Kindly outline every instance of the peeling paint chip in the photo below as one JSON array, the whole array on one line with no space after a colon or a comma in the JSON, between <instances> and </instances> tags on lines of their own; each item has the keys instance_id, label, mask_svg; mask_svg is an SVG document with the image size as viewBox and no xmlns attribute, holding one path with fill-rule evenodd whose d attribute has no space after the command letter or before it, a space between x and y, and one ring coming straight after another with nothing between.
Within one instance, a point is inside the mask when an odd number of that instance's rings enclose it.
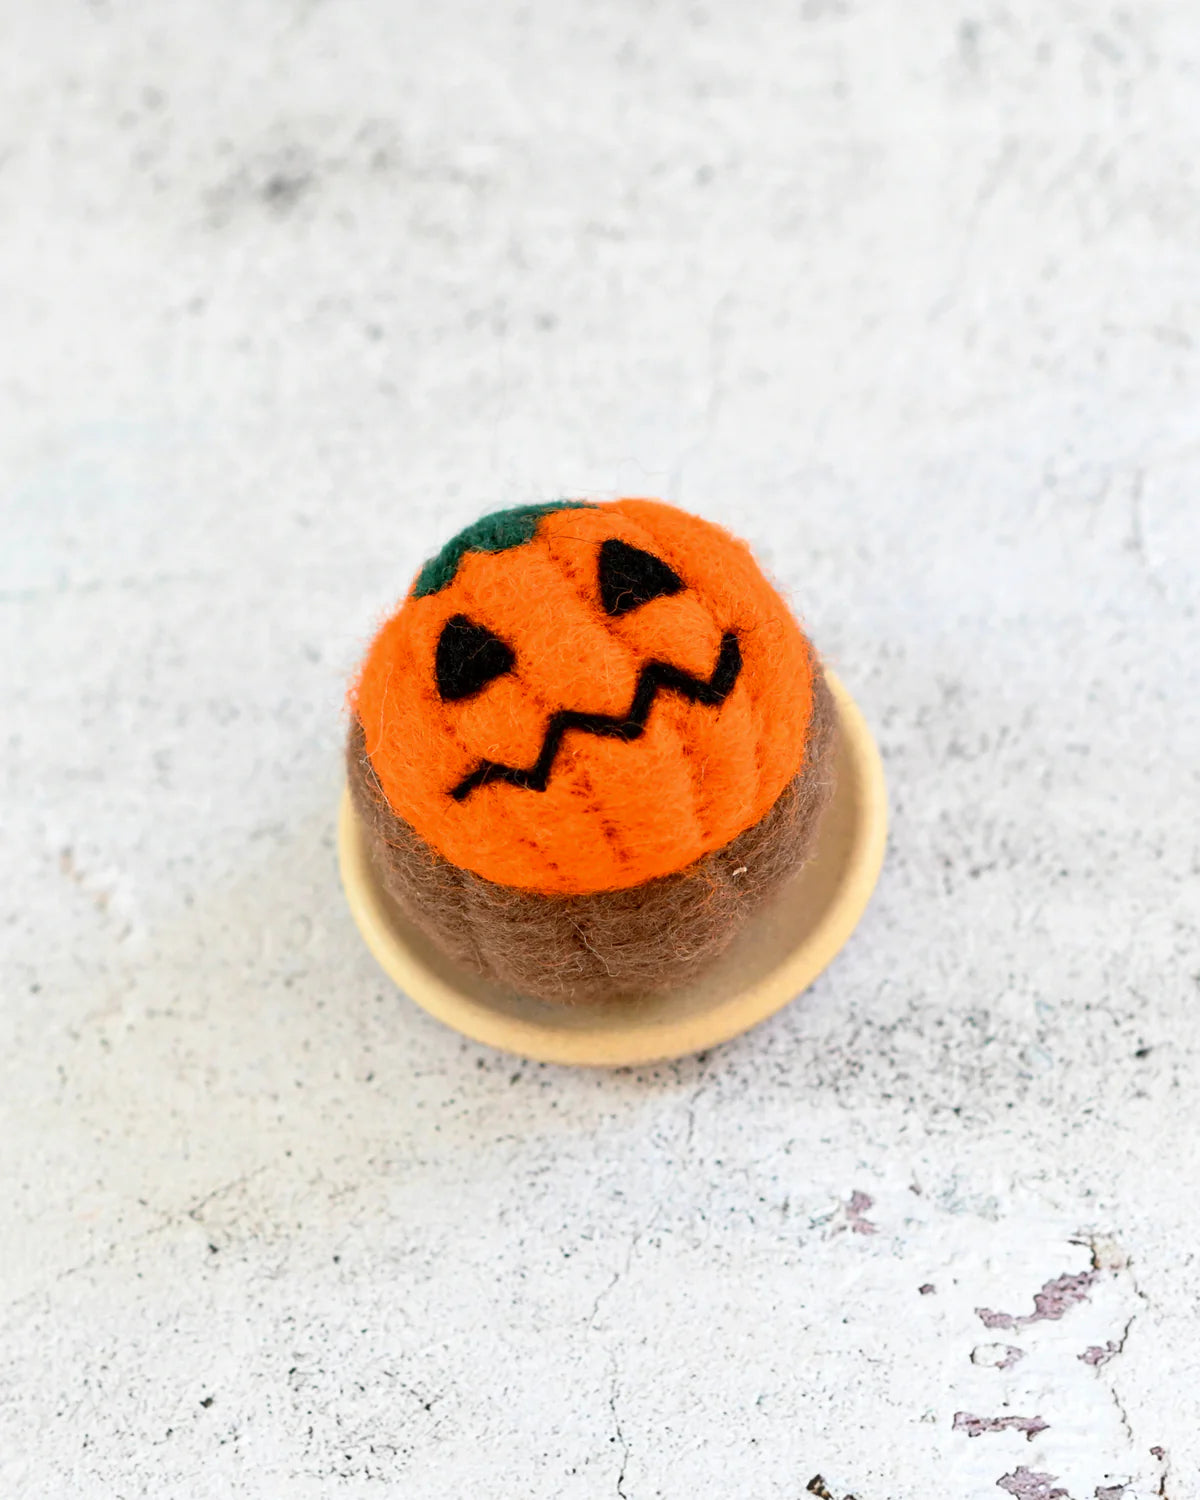
<instances>
[{"instance_id":1,"label":"peeling paint chip","mask_svg":"<svg viewBox=\"0 0 1200 1500\"><path fill-rule=\"evenodd\" d=\"M1092 1271L1063 1275L1045 1283L1034 1297L1034 1313L1018 1316L980 1307L975 1308L977 1314L986 1327L1016 1330L1041 1321L1058 1321L1070 1308L1087 1299L1090 1289L1097 1279L1098 1271Z\"/></svg>"},{"instance_id":2,"label":"peeling paint chip","mask_svg":"<svg viewBox=\"0 0 1200 1500\"><path fill-rule=\"evenodd\" d=\"M1005 1491L1017 1500L1071 1500L1065 1488L1055 1487L1055 1476L1033 1472L1023 1466L997 1480L997 1488Z\"/></svg>"},{"instance_id":3,"label":"peeling paint chip","mask_svg":"<svg viewBox=\"0 0 1200 1500\"><path fill-rule=\"evenodd\" d=\"M977 1346L971 1353L971 1361L974 1365L1004 1370L1010 1368L1025 1356L1026 1351L1018 1346L1000 1343Z\"/></svg>"},{"instance_id":4,"label":"peeling paint chip","mask_svg":"<svg viewBox=\"0 0 1200 1500\"><path fill-rule=\"evenodd\" d=\"M865 1218L865 1214L873 1205L874 1201L871 1196L856 1189L851 1195L846 1211L847 1219L853 1232L866 1235L875 1235L878 1231L877 1226Z\"/></svg>"},{"instance_id":5,"label":"peeling paint chip","mask_svg":"<svg viewBox=\"0 0 1200 1500\"><path fill-rule=\"evenodd\" d=\"M987 1432L997 1432L1012 1430L1023 1432L1029 1441L1042 1432L1048 1430L1049 1424L1039 1417L1008 1416L1004 1417L979 1417L959 1410L954 1416L952 1425L953 1430L966 1432L969 1437L978 1437Z\"/></svg>"},{"instance_id":6,"label":"peeling paint chip","mask_svg":"<svg viewBox=\"0 0 1200 1500\"><path fill-rule=\"evenodd\" d=\"M1121 1345L1112 1340L1108 1340L1105 1346L1090 1346L1081 1354L1077 1356L1079 1361L1094 1367L1098 1367L1105 1364L1121 1351Z\"/></svg>"}]
</instances>

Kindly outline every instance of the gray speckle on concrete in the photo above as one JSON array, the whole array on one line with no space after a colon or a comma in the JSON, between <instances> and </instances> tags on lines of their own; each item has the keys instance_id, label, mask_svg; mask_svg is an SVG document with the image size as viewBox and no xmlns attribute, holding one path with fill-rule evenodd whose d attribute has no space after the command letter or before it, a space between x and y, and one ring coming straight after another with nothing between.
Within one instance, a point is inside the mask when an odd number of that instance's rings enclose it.
<instances>
[{"instance_id":1,"label":"gray speckle on concrete","mask_svg":"<svg viewBox=\"0 0 1200 1500\"><path fill-rule=\"evenodd\" d=\"M838 1500L1181 1494L1200 1469L1197 1101L1200 341L1200 15L1185 5L854 3L528 5L186 1L171 4L9 5L0 26L0 475L0 978L0 1493L30 1500L471 1495L472 1500L690 1500L713 1485L760 1500L794 1500L815 1474ZM341 901L333 848L345 683L370 633L439 542L483 509L564 495L661 494L731 524L765 557L880 737L894 814L884 880L852 945L807 995L766 1026L707 1056L638 1072L576 1073L502 1058L450 1035L391 989L364 949ZM981 1308L1010 1310L1023 1357L978 1360ZM1058 1317L1030 1318L1030 1295L1065 1275L1088 1290ZM954 1413L1038 1415L1044 1431L956 1432Z\"/></svg>"}]
</instances>

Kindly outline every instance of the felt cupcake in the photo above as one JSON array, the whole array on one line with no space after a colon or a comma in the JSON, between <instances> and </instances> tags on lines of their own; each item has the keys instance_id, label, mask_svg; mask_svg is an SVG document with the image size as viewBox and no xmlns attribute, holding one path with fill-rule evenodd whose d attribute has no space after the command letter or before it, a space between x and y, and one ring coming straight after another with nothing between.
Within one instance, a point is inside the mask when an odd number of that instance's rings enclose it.
<instances>
[{"instance_id":1,"label":"felt cupcake","mask_svg":"<svg viewBox=\"0 0 1200 1500\"><path fill-rule=\"evenodd\" d=\"M745 544L712 523L652 499L624 499L606 503L562 501L495 512L466 527L421 568L402 604L375 635L351 695L348 771L352 796L382 885L410 922L461 965L520 993L551 1001L586 1002L661 993L685 984L722 953L747 920L810 857L832 785L836 715L816 652Z\"/></svg>"}]
</instances>

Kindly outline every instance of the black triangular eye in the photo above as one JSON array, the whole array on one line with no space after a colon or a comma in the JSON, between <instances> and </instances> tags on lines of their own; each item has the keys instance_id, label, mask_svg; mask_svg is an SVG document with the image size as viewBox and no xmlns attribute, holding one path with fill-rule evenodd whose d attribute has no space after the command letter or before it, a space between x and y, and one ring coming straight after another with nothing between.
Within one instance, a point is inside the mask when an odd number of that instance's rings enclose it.
<instances>
[{"instance_id":1,"label":"black triangular eye","mask_svg":"<svg viewBox=\"0 0 1200 1500\"><path fill-rule=\"evenodd\" d=\"M493 680L511 669L515 659L511 648L487 628L472 621L465 615L459 614L448 619L441 632L435 652L435 671L438 690L442 700L455 701L467 698L479 692Z\"/></svg>"},{"instance_id":2,"label":"black triangular eye","mask_svg":"<svg viewBox=\"0 0 1200 1500\"><path fill-rule=\"evenodd\" d=\"M676 594L687 586L671 568L650 553L617 539L609 539L602 544L599 554L599 586L602 605L608 615L619 616L660 597Z\"/></svg>"}]
</instances>

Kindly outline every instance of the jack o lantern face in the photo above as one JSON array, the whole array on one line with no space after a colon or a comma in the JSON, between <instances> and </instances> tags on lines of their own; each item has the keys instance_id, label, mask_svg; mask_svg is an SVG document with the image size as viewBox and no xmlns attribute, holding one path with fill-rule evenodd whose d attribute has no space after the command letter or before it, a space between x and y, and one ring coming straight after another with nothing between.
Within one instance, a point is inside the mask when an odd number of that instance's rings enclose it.
<instances>
[{"instance_id":1,"label":"jack o lantern face","mask_svg":"<svg viewBox=\"0 0 1200 1500\"><path fill-rule=\"evenodd\" d=\"M624 500L606 504L565 504L498 513L467 529L421 570L409 596L372 642L354 697L369 757L390 806L448 861L500 884L558 895L624 889L683 869L759 821L802 765L812 705L812 664L809 644L744 545L716 526L653 500Z\"/></svg>"}]
</instances>

